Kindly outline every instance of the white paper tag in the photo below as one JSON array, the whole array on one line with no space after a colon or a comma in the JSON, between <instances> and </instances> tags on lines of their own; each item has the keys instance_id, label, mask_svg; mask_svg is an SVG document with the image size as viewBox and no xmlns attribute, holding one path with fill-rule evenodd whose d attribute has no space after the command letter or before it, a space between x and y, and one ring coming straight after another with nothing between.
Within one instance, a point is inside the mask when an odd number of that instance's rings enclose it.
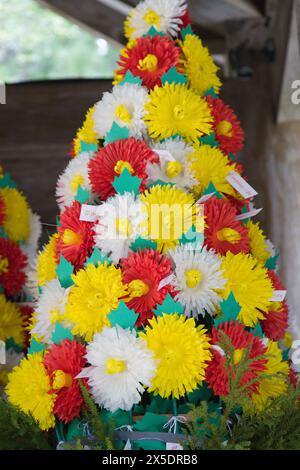
<instances>
[{"instance_id":1,"label":"white paper tag","mask_svg":"<svg viewBox=\"0 0 300 470\"><path fill-rule=\"evenodd\" d=\"M213 193L207 194L205 195L200 198L196 203L196 205L205 203L208 200L215 194L215 192L211 192Z\"/></svg>"},{"instance_id":2,"label":"white paper tag","mask_svg":"<svg viewBox=\"0 0 300 470\"><path fill-rule=\"evenodd\" d=\"M168 150L158 149L153 149L154 152L157 153L160 159L166 161L175 161L175 159L172 155Z\"/></svg>"},{"instance_id":3,"label":"white paper tag","mask_svg":"<svg viewBox=\"0 0 300 470\"><path fill-rule=\"evenodd\" d=\"M166 450L176 451L179 450L183 450L183 448L180 444L176 443L172 443L168 442L166 444Z\"/></svg>"},{"instance_id":4,"label":"white paper tag","mask_svg":"<svg viewBox=\"0 0 300 470\"><path fill-rule=\"evenodd\" d=\"M246 199L251 198L257 195L258 194L255 189L250 186L237 172L233 171L226 177L227 181L231 184L234 189Z\"/></svg>"},{"instance_id":5,"label":"white paper tag","mask_svg":"<svg viewBox=\"0 0 300 470\"><path fill-rule=\"evenodd\" d=\"M128 438L125 445L125 446L123 450L130 450L132 449L131 442Z\"/></svg>"},{"instance_id":6,"label":"white paper tag","mask_svg":"<svg viewBox=\"0 0 300 470\"><path fill-rule=\"evenodd\" d=\"M236 219L237 220L241 221L246 219L254 217L260 213L263 209L261 208L259 209L254 209L246 213L243 213L237 216Z\"/></svg>"},{"instance_id":7,"label":"white paper tag","mask_svg":"<svg viewBox=\"0 0 300 470\"><path fill-rule=\"evenodd\" d=\"M82 221L90 222L94 222L97 220L98 216L98 206L95 206L86 204L82 204L81 208L80 219Z\"/></svg>"},{"instance_id":8,"label":"white paper tag","mask_svg":"<svg viewBox=\"0 0 300 470\"><path fill-rule=\"evenodd\" d=\"M270 300L270 301L275 302L280 302L284 301L285 297L286 297L287 291L285 290L275 290L273 294L273 296Z\"/></svg>"},{"instance_id":9,"label":"white paper tag","mask_svg":"<svg viewBox=\"0 0 300 470\"><path fill-rule=\"evenodd\" d=\"M165 278L161 280L158 286L158 290L160 290L164 287L169 284L171 284L175 277L174 274L171 274Z\"/></svg>"}]
</instances>

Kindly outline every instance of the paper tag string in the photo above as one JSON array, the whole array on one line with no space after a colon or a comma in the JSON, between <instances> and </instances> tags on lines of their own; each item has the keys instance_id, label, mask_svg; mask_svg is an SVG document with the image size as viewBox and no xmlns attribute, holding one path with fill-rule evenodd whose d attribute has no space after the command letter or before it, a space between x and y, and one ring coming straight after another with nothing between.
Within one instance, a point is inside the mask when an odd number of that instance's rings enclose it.
<instances>
[{"instance_id":1,"label":"paper tag string","mask_svg":"<svg viewBox=\"0 0 300 470\"><path fill-rule=\"evenodd\" d=\"M164 424L163 428L166 429L168 428L168 432L171 433L173 432L175 435L177 428L177 423L183 424L186 423L187 419L183 416L174 416L170 418L167 423Z\"/></svg>"}]
</instances>

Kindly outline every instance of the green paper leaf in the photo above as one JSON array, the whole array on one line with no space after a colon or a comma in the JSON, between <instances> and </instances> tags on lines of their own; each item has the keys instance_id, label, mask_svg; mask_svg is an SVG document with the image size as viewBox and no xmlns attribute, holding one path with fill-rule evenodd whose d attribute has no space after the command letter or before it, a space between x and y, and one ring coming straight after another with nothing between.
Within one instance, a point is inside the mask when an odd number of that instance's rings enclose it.
<instances>
[{"instance_id":1,"label":"green paper leaf","mask_svg":"<svg viewBox=\"0 0 300 470\"><path fill-rule=\"evenodd\" d=\"M127 83L129 84L133 84L142 85L142 80L140 77L136 76L134 76L130 70L128 70L125 75L123 79L119 84L119 85L123 85Z\"/></svg>"},{"instance_id":2,"label":"green paper leaf","mask_svg":"<svg viewBox=\"0 0 300 470\"><path fill-rule=\"evenodd\" d=\"M232 153L231 152L227 155L229 155L229 157L232 161L236 161L236 156Z\"/></svg>"},{"instance_id":3,"label":"green paper leaf","mask_svg":"<svg viewBox=\"0 0 300 470\"><path fill-rule=\"evenodd\" d=\"M178 313L179 315L183 314L184 310L184 306L180 303L179 302L175 302L171 295L168 293L162 305L158 304L156 310L154 310L155 315L157 316L161 316L164 314L169 314Z\"/></svg>"},{"instance_id":4,"label":"green paper leaf","mask_svg":"<svg viewBox=\"0 0 300 470\"><path fill-rule=\"evenodd\" d=\"M46 346L42 343L37 342L35 338L33 337L32 337L29 349L28 348L27 354L32 354L45 351L46 350Z\"/></svg>"},{"instance_id":5,"label":"green paper leaf","mask_svg":"<svg viewBox=\"0 0 300 470\"><path fill-rule=\"evenodd\" d=\"M0 179L0 188L15 188L17 187L15 182L12 179L9 173L4 173L3 177L1 178Z\"/></svg>"},{"instance_id":6,"label":"green paper leaf","mask_svg":"<svg viewBox=\"0 0 300 470\"><path fill-rule=\"evenodd\" d=\"M213 183L211 182L210 182L207 188L204 190L203 195L205 195L215 193L214 196L215 197L219 198L217 199L222 199L223 197L216 189Z\"/></svg>"},{"instance_id":7,"label":"green paper leaf","mask_svg":"<svg viewBox=\"0 0 300 470\"><path fill-rule=\"evenodd\" d=\"M208 145L214 148L218 148L219 147L219 143L216 139L215 137L215 133L214 132L208 135L203 136L200 138L199 139L200 142L205 145Z\"/></svg>"},{"instance_id":8,"label":"green paper leaf","mask_svg":"<svg viewBox=\"0 0 300 470\"><path fill-rule=\"evenodd\" d=\"M41 295L43 291L42 287L40 286L38 286L38 294Z\"/></svg>"},{"instance_id":9,"label":"green paper leaf","mask_svg":"<svg viewBox=\"0 0 300 470\"><path fill-rule=\"evenodd\" d=\"M163 181L161 180L156 180L155 182L150 185L149 184L149 188L151 188L157 186L171 186L169 187L175 186L175 183Z\"/></svg>"},{"instance_id":10,"label":"green paper leaf","mask_svg":"<svg viewBox=\"0 0 300 470\"><path fill-rule=\"evenodd\" d=\"M187 78L185 75L178 72L175 66L172 66L169 70L169 71L164 74L161 79L163 85L167 83L186 84L187 82Z\"/></svg>"},{"instance_id":11,"label":"green paper leaf","mask_svg":"<svg viewBox=\"0 0 300 470\"><path fill-rule=\"evenodd\" d=\"M270 270L275 270L277 266L277 262L279 257L279 254L278 254L273 257L270 257L267 261L265 265L266 268Z\"/></svg>"},{"instance_id":12,"label":"green paper leaf","mask_svg":"<svg viewBox=\"0 0 300 470\"><path fill-rule=\"evenodd\" d=\"M220 307L223 314L219 319L215 319L214 324L215 322L215 326L219 326L221 324L225 322L229 322L233 320L237 320L237 318L240 312L241 308L237 301L236 300L233 293L231 292L228 297L227 300L225 300L220 303Z\"/></svg>"},{"instance_id":13,"label":"green paper leaf","mask_svg":"<svg viewBox=\"0 0 300 470\"><path fill-rule=\"evenodd\" d=\"M56 322L54 331L53 332L51 338L53 342L53 343L58 344L62 341L66 339L74 340L72 339L74 339L73 335L69 329L62 326L62 324L58 322Z\"/></svg>"},{"instance_id":14,"label":"green paper leaf","mask_svg":"<svg viewBox=\"0 0 300 470\"><path fill-rule=\"evenodd\" d=\"M142 419L134 424L134 429L135 431L144 432L165 432L165 429L163 427L167 422L168 421L168 417L161 415L149 412L146 412Z\"/></svg>"},{"instance_id":15,"label":"green paper leaf","mask_svg":"<svg viewBox=\"0 0 300 470\"><path fill-rule=\"evenodd\" d=\"M204 233L202 232L196 232L196 229L194 225L192 225L190 229L184 234L182 236L180 240L180 244L184 245L185 244L194 244L195 246L204 243Z\"/></svg>"},{"instance_id":16,"label":"green paper leaf","mask_svg":"<svg viewBox=\"0 0 300 470\"><path fill-rule=\"evenodd\" d=\"M105 144L113 143L114 142L118 140L124 140L129 138L129 129L126 127L121 127L114 121L112 125L111 129L106 135L105 140Z\"/></svg>"},{"instance_id":17,"label":"green paper leaf","mask_svg":"<svg viewBox=\"0 0 300 470\"><path fill-rule=\"evenodd\" d=\"M60 217L58 216L56 216L56 223L57 227L60 227L61 225L60 221Z\"/></svg>"},{"instance_id":18,"label":"green paper leaf","mask_svg":"<svg viewBox=\"0 0 300 470\"><path fill-rule=\"evenodd\" d=\"M69 442L76 439L77 438L85 437L84 430L82 423L78 418L76 418L68 424L66 439L67 442Z\"/></svg>"},{"instance_id":19,"label":"green paper leaf","mask_svg":"<svg viewBox=\"0 0 300 470\"><path fill-rule=\"evenodd\" d=\"M3 294L4 292L4 288L1 284L0 286L0 294Z\"/></svg>"},{"instance_id":20,"label":"green paper leaf","mask_svg":"<svg viewBox=\"0 0 300 470\"><path fill-rule=\"evenodd\" d=\"M152 395L151 403L146 407L146 412L148 412L160 414L171 414L173 409L172 404L172 399L165 399L161 397L158 395Z\"/></svg>"},{"instance_id":21,"label":"green paper leaf","mask_svg":"<svg viewBox=\"0 0 300 470\"><path fill-rule=\"evenodd\" d=\"M241 211L242 214L244 214L248 212L249 210L247 206L248 205L244 205ZM247 219L243 219L242 223L243 222L245 224L247 224L248 223L250 219L248 217Z\"/></svg>"},{"instance_id":22,"label":"green paper leaf","mask_svg":"<svg viewBox=\"0 0 300 470\"><path fill-rule=\"evenodd\" d=\"M185 39L187 35L195 35L195 33L194 33L192 28L190 24L189 25L181 30L181 35L183 40Z\"/></svg>"},{"instance_id":23,"label":"green paper leaf","mask_svg":"<svg viewBox=\"0 0 300 470\"><path fill-rule=\"evenodd\" d=\"M21 353L23 350L22 346L21 346L15 342L15 340L11 337L7 339L5 345L6 350L11 349L12 349L17 353Z\"/></svg>"},{"instance_id":24,"label":"green paper leaf","mask_svg":"<svg viewBox=\"0 0 300 470\"><path fill-rule=\"evenodd\" d=\"M56 269L56 273L60 282L60 283L63 288L67 288L71 286L73 283L72 276L74 269L73 265L69 262L61 255L60 258L60 262Z\"/></svg>"},{"instance_id":25,"label":"green paper leaf","mask_svg":"<svg viewBox=\"0 0 300 470\"><path fill-rule=\"evenodd\" d=\"M89 258L86 259L85 266L92 263L93 264L96 266L100 263L103 264L105 261L109 264L107 265L111 265L112 261L105 255L102 254L98 247L95 247L92 254Z\"/></svg>"},{"instance_id":26,"label":"green paper leaf","mask_svg":"<svg viewBox=\"0 0 300 470\"><path fill-rule=\"evenodd\" d=\"M136 176L132 176L129 171L125 167L124 169L119 177L115 177L113 182L112 183L113 187L114 187L118 194L122 195L126 192L132 192L136 195L140 194L139 193L139 190L142 180Z\"/></svg>"},{"instance_id":27,"label":"green paper leaf","mask_svg":"<svg viewBox=\"0 0 300 470\"><path fill-rule=\"evenodd\" d=\"M101 421L105 424L109 424L112 420L113 421L115 430L116 429L121 427L129 425L129 416L128 412L118 409L118 410L112 413L106 410L102 410L100 413L100 417Z\"/></svg>"},{"instance_id":28,"label":"green paper leaf","mask_svg":"<svg viewBox=\"0 0 300 470\"><path fill-rule=\"evenodd\" d=\"M133 243L131 244L130 248L133 252L137 252L139 250L141 251L145 249L152 249L156 250L157 248L157 243L151 240L142 238L143 237L137 237Z\"/></svg>"},{"instance_id":29,"label":"green paper leaf","mask_svg":"<svg viewBox=\"0 0 300 470\"><path fill-rule=\"evenodd\" d=\"M157 35L163 37L164 35L164 33L157 31L157 29L152 25L151 27L146 34L143 35L143 37L144 37L148 36L153 37Z\"/></svg>"},{"instance_id":30,"label":"green paper leaf","mask_svg":"<svg viewBox=\"0 0 300 470\"><path fill-rule=\"evenodd\" d=\"M98 149L98 145L93 143L88 143L81 140L80 143L80 151L83 152L93 152L93 153L97 151Z\"/></svg>"},{"instance_id":31,"label":"green paper leaf","mask_svg":"<svg viewBox=\"0 0 300 470\"><path fill-rule=\"evenodd\" d=\"M4 238L8 240L9 237L8 236L5 231L4 227L2 226L1 225L0 232L0 237Z\"/></svg>"},{"instance_id":32,"label":"green paper leaf","mask_svg":"<svg viewBox=\"0 0 300 470\"><path fill-rule=\"evenodd\" d=\"M75 200L83 204L89 201L90 199L90 192L88 189L84 189L80 186L79 185L75 198Z\"/></svg>"},{"instance_id":33,"label":"green paper leaf","mask_svg":"<svg viewBox=\"0 0 300 470\"><path fill-rule=\"evenodd\" d=\"M206 91L204 94L204 96L212 96L214 98L218 98L218 96L215 91L214 87L212 87L207 90Z\"/></svg>"},{"instance_id":34,"label":"green paper leaf","mask_svg":"<svg viewBox=\"0 0 300 470\"><path fill-rule=\"evenodd\" d=\"M254 329L252 329L252 334L256 337L261 337L261 338L265 337L265 336L261 327L260 323L257 323Z\"/></svg>"},{"instance_id":35,"label":"green paper leaf","mask_svg":"<svg viewBox=\"0 0 300 470\"><path fill-rule=\"evenodd\" d=\"M200 401L209 401L212 395L212 391L207 385L204 381L202 385L203 386L198 387L197 389L192 392L188 394L188 402L198 406Z\"/></svg>"},{"instance_id":36,"label":"green paper leaf","mask_svg":"<svg viewBox=\"0 0 300 470\"><path fill-rule=\"evenodd\" d=\"M282 357L283 361L288 361L289 359L290 348L287 348L289 349L284 349L286 350L282 351Z\"/></svg>"},{"instance_id":37,"label":"green paper leaf","mask_svg":"<svg viewBox=\"0 0 300 470\"><path fill-rule=\"evenodd\" d=\"M128 308L126 304L122 301L119 304L118 308L112 311L111 312L108 316L110 322L112 326L118 325L124 329L128 328L132 329L134 326L136 322L139 315L135 313L135 311Z\"/></svg>"}]
</instances>

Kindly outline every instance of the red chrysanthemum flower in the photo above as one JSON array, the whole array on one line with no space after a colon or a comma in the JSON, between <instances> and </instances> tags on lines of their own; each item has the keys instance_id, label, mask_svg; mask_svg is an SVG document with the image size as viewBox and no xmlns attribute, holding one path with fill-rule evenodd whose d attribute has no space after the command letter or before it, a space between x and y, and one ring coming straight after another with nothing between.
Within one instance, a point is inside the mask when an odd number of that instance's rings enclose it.
<instances>
[{"instance_id":1,"label":"red chrysanthemum flower","mask_svg":"<svg viewBox=\"0 0 300 470\"><path fill-rule=\"evenodd\" d=\"M176 46L174 44L171 39L166 36L162 37L156 35L153 37L147 36L138 39L136 43L133 47L129 47L125 49L120 57L118 64L120 68L117 72L117 76L125 76L128 70L135 76L140 77L143 81L143 85L151 89L156 85L161 86L161 77L173 66L177 67L181 50Z\"/></svg>"},{"instance_id":2,"label":"red chrysanthemum flower","mask_svg":"<svg viewBox=\"0 0 300 470\"><path fill-rule=\"evenodd\" d=\"M82 266L88 256L90 256L93 250L94 244L94 231L93 226L90 222L80 221L81 204L77 201L74 201L71 206L65 208L60 217L60 222L61 224L58 228L59 238L57 244L58 255L64 256L66 260L73 264L76 268Z\"/></svg>"},{"instance_id":3,"label":"red chrysanthemum flower","mask_svg":"<svg viewBox=\"0 0 300 470\"><path fill-rule=\"evenodd\" d=\"M147 163L158 163L158 157L143 141L132 138L123 140L119 140L100 149L89 162L89 176L92 187L92 191L99 196L102 200L106 200L108 197L113 196L116 192L112 184L115 177L119 177L125 167L133 176L137 176L143 180L140 187L141 192L145 190L147 177L146 170Z\"/></svg>"},{"instance_id":4,"label":"red chrysanthemum flower","mask_svg":"<svg viewBox=\"0 0 300 470\"><path fill-rule=\"evenodd\" d=\"M139 315L137 322L137 326L143 326L153 315L153 310L158 304L162 304L167 294L172 292L172 288L170 284L167 285L158 290L159 285L161 280L167 277L172 271L172 265L171 261L157 251L150 249L146 249L132 253L125 259L121 259L121 265L123 282L128 284L129 294L129 299L126 300L128 307L135 310Z\"/></svg>"},{"instance_id":5,"label":"red chrysanthemum flower","mask_svg":"<svg viewBox=\"0 0 300 470\"><path fill-rule=\"evenodd\" d=\"M286 301L280 302L272 302L271 307L269 311L266 315L265 319L260 321L261 326L265 335L269 338L274 341L278 341L283 338L288 327L288 318L289 312L288 305ZM268 274L272 282L273 288L276 290L286 290L285 286L284 286L279 278L274 271L269 271Z\"/></svg>"},{"instance_id":6,"label":"red chrysanthemum flower","mask_svg":"<svg viewBox=\"0 0 300 470\"><path fill-rule=\"evenodd\" d=\"M31 322L34 311L34 309L29 305L22 305L21 308L23 320L24 336L24 352L26 352L30 345L31 340L31 336L30 332L31 328Z\"/></svg>"},{"instance_id":7,"label":"red chrysanthemum flower","mask_svg":"<svg viewBox=\"0 0 300 470\"><path fill-rule=\"evenodd\" d=\"M216 99L208 95L207 100L211 107L214 120L213 128L215 133L215 137L219 144L222 151L227 154L231 153L235 155L239 151L243 149L244 143L244 132L241 127L240 123L232 109L220 99Z\"/></svg>"},{"instance_id":8,"label":"red chrysanthemum flower","mask_svg":"<svg viewBox=\"0 0 300 470\"><path fill-rule=\"evenodd\" d=\"M291 385L295 388L297 388L298 382L298 375L295 371L291 365L290 364L289 371L289 378Z\"/></svg>"},{"instance_id":9,"label":"red chrysanthemum flower","mask_svg":"<svg viewBox=\"0 0 300 470\"><path fill-rule=\"evenodd\" d=\"M188 10L187 8L183 16L180 17L180 19L182 22L182 24L180 24L180 30L185 29L188 25L192 25L192 21Z\"/></svg>"},{"instance_id":10,"label":"red chrysanthemum flower","mask_svg":"<svg viewBox=\"0 0 300 470\"><path fill-rule=\"evenodd\" d=\"M241 222L236 219L237 215L236 209L226 200L215 197L211 197L205 204L204 208L205 224L204 234L205 240L205 244L208 248L213 249L219 254L224 255L229 251L235 254L242 252L247 253L249 252L250 244L248 234L248 230Z\"/></svg>"},{"instance_id":11,"label":"red chrysanthemum flower","mask_svg":"<svg viewBox=\"0 0 300 470\"><path fill-rule=\"evenodd\" d=\"M25 273L25 269L27 264L27 258L18 245L18 244L3 237L4 238L0 238L0 284L4 289L6 295L11 296L15 295L20 292L24 285L27 277Z\"/></svg>"},{"instance_id":12,"label":"red chrysanthemum flower","mask_svg":"<svg viewBox=\"0 0 300 470\"><path fill-rule=\"evenodd\" d=\"M54 413L63 423L68 423L79 416L84 401L81 392L79 382L76 378L86 364L85 354L86 350L85 346L73 340L66 339L59 344L55 344L45 353L44 364L51 378L51 385L53 393L57 393L54 409Z\"/></svg>"},{"instance_id":13,"label":"red chrysanthemum flower","mask_svg":"<svg viewBox=\"0 0 300 470\"><path fill-rule=\"evenodd\" d=\"M249 396L257 391L258 382L255 382L256 377L266 369L266 359L256 359L263 355L267 350L261 340L245 330L243 325L237 322L223 323L218 329L214 328L212 332L212 344L221 348L221 338L220 331L225 333L231 344L235 349L233 360L230 365L231 375L232 380L234 380L235 372L235 368L241 360L246 349L250 347L249 355L249 359L254 359L243 374L239 383L239 387L246 387ZM227 396L229 392L229 383L226 363L229 359L229 348L224 350L224 355L220 350L212 348L213 357L206 370L206 380L208 384L213 390L216 396Z\"/></svg>"}]
</instances>

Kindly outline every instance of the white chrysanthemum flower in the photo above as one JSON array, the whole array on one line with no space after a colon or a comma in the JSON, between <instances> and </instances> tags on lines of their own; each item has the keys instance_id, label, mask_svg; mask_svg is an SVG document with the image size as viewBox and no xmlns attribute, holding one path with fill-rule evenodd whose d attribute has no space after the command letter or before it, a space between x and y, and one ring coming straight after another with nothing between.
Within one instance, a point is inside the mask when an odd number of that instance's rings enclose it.
<instances>
[{"instance_id":1,"label":"white chrysanthemum flower","mask_svg":"<svg viewBox=\"0 0 300 470\"><path fill-rule=\"evenodd\" d=\"M137 7L132 10L127 19L125 25L125 33L128 38L132 39L140 37L147 33L152 26L158 31L176 37L182 23L181 17L184 15L187 9L187 4L186 0L145 0L137 5Z\"/></svg>"},{"instance_id":2,"label":"white chrysanthemum flower","mask_svg":"<svg viewBox=\"0 0 300 470\"><path fill-rule=\"evenodd\" d=\"M151 381L155 373L156 367L152 352L148 349L145 341L138 337L135 330L125 330L118 326L111 328L104 328L101 333L96 333L92 342L87 345L87 352L86 357L91 366L86 368L80 373L78 377L87 377L91 393L97 404L112 412L114 412L119 409L127 411L131 409L133 405L139 403L145 388L151 386Z\"/></svg>"},{"instance_id":3,"label":"white chrysanthemum flower","mask_svg":"<svg viewBox=\"0 0 300 470\"><path fill-rule=\"evenodd\" d=\"M70 328L70 325L65 323L62 317L63 317L68 296L69 290L62 288L58 280L59 279L54 279L43 286L43 289L36 306L34 314L34 327L30 331L45 343L51 344L51 337L54 330L56 322L58 321Z\"/></svg>"},{"instance_id":4,"label":"white chrysanthemum flower","mask_svg":"<svg viewBox=\"0 0 300 470\"><path fill-rule=\"evenodd\" d=\"M18 353L12 348L10 348L4 352L5 356L6 357L1 357L0 366L0 393L2 392L7 383L7 377L14 367L19 365L23 357L23 353ZM1 361L4 359L5 363Z\"/></svg>"},{"instance_id":5,"label":"white chrysanthemum flower","mask_svg":"<svg viewBox=\"0 0 300 470\"><path fill-rule=\"evenodd\" d=\"M190 244L186 244L177 247L168 253L174 262L174 277L172 281L174 288L178 293L175 298L185 306L185 315L197 317L206 313L213 314L222 299L217 291L224 287L226 280L223 276L223 272L221 269L222 260L213 251L199 245L195 247Z\"/></svg>"},{"instance_id":6,"label":"white chrysanthemum flower","mask_svg":"<svg viewBox=\"0 0 300 470\"><path fill-rule=\"evenodd\" d=\"M26 242L25 246L26 252L30 251L34 253L36 253L38 248L38 243L42 233L42 225L40 220L40 216L34 213L30 210L30 221L29 219L30 227L30 233L29 237Z\"/></svg>"},{"instance_id":7,"label":"white chrysanthemum flower","mask_svg":"<svg viewBox=\"0 0 300 470\"><path fill-rule=\"evenodd\" d=\"M71 160L64 171L60 176L57 182L56 190L56 194L57 202L61 211L67 206L70 206L75 199L78 189L81 186L85 190L90 190L90 183L88 173L88 163L90 159L90 155L86 152L83 152L75 158Z\"/></svg>"},{"instance_id":8,"label":"white chrysanthemum flower","mask_svg":"<svg viewBox=\"0 0 300 470\"><path fill-rule=\"evenodd\" d=\"M110 198L98 208L99 219L94 226L96 246L101 249L103 254L110 255L110 258L116 265L121 258L128 256L131 243L145 232L146 226L146 219L147 215L143 208L140 198L135 199L135 196L131 193L126 193L123 195L117 195Z\"/></svg>"},{"instance_id":9,"label":"white chrysanthemum flower","mask_svg":"<svg viewBox=\"0 0 300 470\"><path fill-rule=\"evenodd\" d=\"M164 142L155 144L155 142L151 145L153 149L163 151L159 153L160 163L148 163L146 170L148 177L147 183L152 184L159 180L164 182L176 184L176 186L185 189L192 188L197 182L190 170L189 166L187 162L187 157L189 153L193 152L193 148L181 139L180 137L173 139L169 139Z\"/></svg>"},{"instance_id":10,"label":"white chrysanthemum flower","mask_svg":"<svg viewBox=\"0 0 300 470\"><path fill-rule=\"evenodd\" d=\"M111 92L105 92L103 95L102 100L95 105L95 110L93 115L94 123L94 129L100 138L104 138L106 134L110 131L114 121L121 127L128 127L130 136L134 137L141 138L146 131L146 126L144 120L144 108L148 95L146 88L136 84L129 84L127 83L123 85L118 85L113 88Z\"/></svg>"}]
</instances>

